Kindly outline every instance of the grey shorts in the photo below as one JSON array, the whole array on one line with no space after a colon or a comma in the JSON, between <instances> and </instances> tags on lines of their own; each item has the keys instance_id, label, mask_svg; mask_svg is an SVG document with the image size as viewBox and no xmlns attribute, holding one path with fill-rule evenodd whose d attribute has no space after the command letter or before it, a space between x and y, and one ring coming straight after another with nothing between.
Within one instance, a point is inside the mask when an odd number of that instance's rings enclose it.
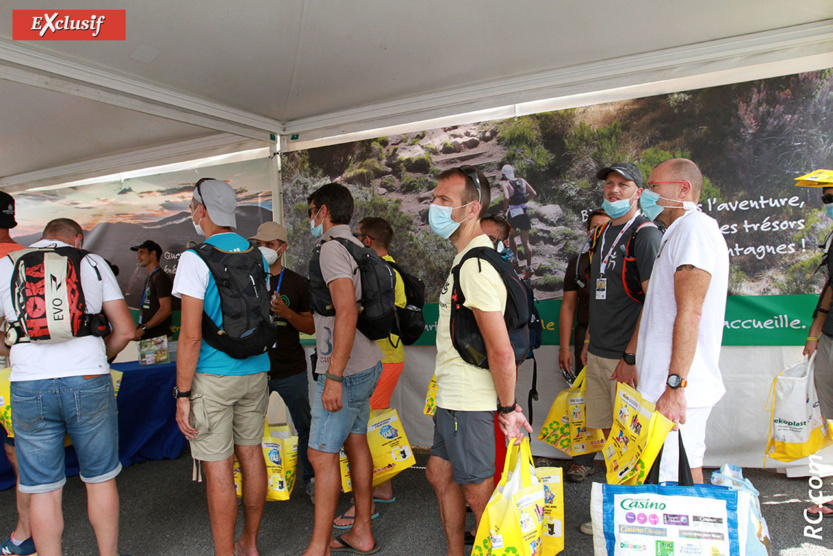
<instances>
[{"instance_id":1,"label":"grey shorts","mask_svg":"<svg viewBox=\"0 0 833 556\"><path fill-rule=\"evenodd\" d=\"M495 411L453 411L438 407L434 416L434 438L430 454L450 462L452 467L453 481L457 484L475 484L491 478L495 475L495 457L496 451L495 436Z\"/></svg>"}]
</instances>

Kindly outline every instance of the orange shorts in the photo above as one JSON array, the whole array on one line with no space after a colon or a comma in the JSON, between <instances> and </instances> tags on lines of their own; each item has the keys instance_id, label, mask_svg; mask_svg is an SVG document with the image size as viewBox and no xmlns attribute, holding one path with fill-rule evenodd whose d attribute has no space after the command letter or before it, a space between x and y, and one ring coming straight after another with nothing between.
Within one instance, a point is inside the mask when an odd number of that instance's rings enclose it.
<instances>
[{"instance_id":1,"label":"orange shorts","mask_svg":"<svg viewBox=\"0 0 833 556\"><path fill-rule=\"evenodd\" d=\"M390 401L394 390L402 373L404 366L404 362L398 363L382 363L383 370L374 391L370 399L370 405L372 410L385 409L390 408Z\"/></svg>"}]
</instances>

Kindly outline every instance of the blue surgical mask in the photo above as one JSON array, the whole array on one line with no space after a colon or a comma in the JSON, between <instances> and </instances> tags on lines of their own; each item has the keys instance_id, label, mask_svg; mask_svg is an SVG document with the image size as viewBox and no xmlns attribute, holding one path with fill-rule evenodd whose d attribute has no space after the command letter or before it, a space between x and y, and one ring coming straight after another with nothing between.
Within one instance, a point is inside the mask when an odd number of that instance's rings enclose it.
<instances>
[{"instance_id":1,"label":"blue surgical mask","mask_svg":"<svg viewBox=\"0 0 833 556\"><path fill-rule=\"evenodd\" d=\"M636 194L636 193L629 198L612 202L604 199L602 207L611 219L616 219L625 215L631 208L631 201Z\"/></svg>"},{"instance_id":2,"label":"blue surgical mask","mask_svg":"<svg viewBox=\"0 0 833 556\"><path fill-rule=\"evenodd\" d=\"M459 227L462 223L453 220L452 215L453 210L457 208L462 208L472 203L468 203L457 207L448 207L435 204L431 204L429 208L429 224L432 230L443 239L448 239Z\"/></svg>"},{"instance_id":3,"label":"blue surgical mask","mask_svg":"<svg viewBox=\"0 0 833 556\"><path fill-rule=\"evenodd\" d=\"M824 204L826 215L832 219L833 219L833 203L829 203L831 204Z\"/></svg>"},{"instance_id":4,"label":"blue surgical mask","mask_svg":"<svg viewBox=\"0 0 833 556\"><path fill-rule=\"evenodd\" d=\"M687 211L696 210L696 204L689 201L681 201L662 197L654 191L648 190L644 190L640 198L640 207L645 216L652 221L656 219L662 212L666 208L671 208L658 205L658 200L662 199L673 202L681 203L683 209Z\"/></svg>"},{"instance_id":5,"label":"blue surgical mask","mask_svg":"<svg viewBox=\"0 0 833 556\"><path fill-rule=\"evenodd\" d=\"M322 237L323 233L323 223L316 225L315 221L317 218L319 210L314 218L311 219L310 224L310 233L314 238L318 238Z\"/></svg>"}]
</instances>

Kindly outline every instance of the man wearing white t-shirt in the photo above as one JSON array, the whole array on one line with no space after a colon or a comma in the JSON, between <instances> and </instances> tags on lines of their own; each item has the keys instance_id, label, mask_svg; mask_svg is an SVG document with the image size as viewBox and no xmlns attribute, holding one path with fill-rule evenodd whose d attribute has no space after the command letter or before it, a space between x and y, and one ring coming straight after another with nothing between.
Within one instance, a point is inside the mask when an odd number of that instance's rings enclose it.
<instances>
[{"instance_id":1,"label":"man wearing white t-shirt","mask_svg":"<svg viewBox=\"0 0 833 556\"><path fill-rule=\"evenodd\" d=\"M686 159L672 159L654 168L640 200L641 209L648 218L663 223L667 229L654 265L640 323L636 359L639 392L649 401L656 403L657 410L677 424L683 440L695 482L703 483L702 467L705 450L706 423L711 410L725 392L718 361L721 345L729 275L728 249L716 221L697 209L704 178L695 163ZM663 454L660 481L676 480L678 460L677 432L671 432Z\"/></svg>"},{"instance_id":2,"label":"man wearing white t-shirt","mask_svg":"<svg viewBox=\"0 0 833 556\"><path fill-rule=\"evenodd\" d=\"M235 358L207 344L203 338L203 312L218 326L222 325L223 314L218 288L207 265L197 253L189 249L180 256L172 294L182 300L181 325L177 354L176 419L180 429L190 442L192 457L201 461L206 480L207 499L215 552L219 556L257 556L256 542L266 497L267 477L261 446L268 400L267 374L270 364L267 352L241 359ZM234 232L236 200L233 188L223 181L203 177L196 184L190 207L193 224L198 234L206 237L206 243L226 252L246 251L250 246L247 239ZM244 519L242 534L235 544L234 537L238 511L232 468L236 454L243 478L242 504Z\"/></svg>"},{"instance_id":3,"label":"man wearing white t-shirt","mask_svg":"<svg viewBox=\"0 0 833 556\"><path fill-rule=\"evenodd\" d=\"M99 255L87 254L79 262L80 285L84 295L86 313L93 315L103 312L113 330L104 338L90 334L76 336L66 340L23 341L10 347L11 377L11 401L19 474L19 491L30 494L30 518L32 535L38 553L44 556L60 555L63 524L61 505L63 487L65 483L64 438L69 433L80 463L80 476L86 487L89 517L95 533L99 553L105 556L117 556L119 513L119 502L115 479L121 469L118 457L118 426L117 411L108 361L119 353L133 337L134 324L115 278L108 264ZM82 249L84 236L81 227L73 220L62 218L48 222L41 239L29 247ZM0 260L0 301L5 319L11 323L18 323L22 317L36 318L28 304L18 315L12 302L11 279L16 265L9 256ZM57 301L61 291L71 290L75 281L68 275L64 277L52 267L46 271L52 284L58 283L53 292L43 292L43 301L50 295ZM2 554L30 554L19 547L3 546ZM84 415L94 415L100 418L84 419ZM4 344L0 354L6 351Z\"/></svg>"}]
</instances>

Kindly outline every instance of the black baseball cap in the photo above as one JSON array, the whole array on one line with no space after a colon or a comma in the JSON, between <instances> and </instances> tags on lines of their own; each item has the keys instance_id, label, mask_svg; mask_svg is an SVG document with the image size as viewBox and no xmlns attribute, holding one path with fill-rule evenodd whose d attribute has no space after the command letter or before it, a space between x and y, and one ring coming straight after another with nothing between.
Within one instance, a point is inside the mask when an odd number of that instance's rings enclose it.
<instances>
[{"instance_id":1,"label":"black baseball cap","mask_svg":"<svg viewBox=\"0 0 833 556\"><path fill-rule=\"evenodd\" d=\"M141 245L130 247L131 251L137 251L140 249L145 249L149 251L154 251L156 254L158 259L161 258L163 252L161 246L155 242L151 240L145 240Z\"/></svg>"},{"instance_id":2,"label":"black baseball cap","mask_svg":"<svg viewBox=\"0 0 833 556\"><path fill-rule=\"evenodd\" d=\"M13 197L6 192L0 191L0 228L5 229L11 229L17 226L17 223L15 219L15 202Z\"/></svg>"},{"instance_id":3,"label":"black baseball cap","mask_svg":"<svg viewBox=\"0 0 833 556\"><path fill-rule=\"evenodd\" d=\"M619 174L630 181L634 181L639 188L643 188L643 176L641 170L634 164L627 162L618 162L601 169L597 172L597 179L601 180L605 180L607 176L610 172L615 172Z\"/></svg>"}]
</instances>

